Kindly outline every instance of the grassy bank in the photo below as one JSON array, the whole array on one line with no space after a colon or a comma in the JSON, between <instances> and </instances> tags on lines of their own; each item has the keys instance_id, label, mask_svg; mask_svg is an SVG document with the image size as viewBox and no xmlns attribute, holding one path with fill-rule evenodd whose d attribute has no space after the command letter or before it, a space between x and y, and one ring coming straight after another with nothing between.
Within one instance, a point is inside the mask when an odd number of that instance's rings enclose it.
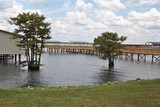
<instances>
[{"instance_id":1,"label":"grassy bank","mask_svg":"<svg viewBox=\"0 0 160 107\"><path fill-rule=\"evenodd\" d=\"M100 85L90 86L68 87L55 87L49 88L51 87L42 88L44 87L38 88L28 88L6 89L0 89L0 107L160 107L160 79L155 79L157 80L134 81L115 83L106 84Z\"/></svg>"}]
</instances>

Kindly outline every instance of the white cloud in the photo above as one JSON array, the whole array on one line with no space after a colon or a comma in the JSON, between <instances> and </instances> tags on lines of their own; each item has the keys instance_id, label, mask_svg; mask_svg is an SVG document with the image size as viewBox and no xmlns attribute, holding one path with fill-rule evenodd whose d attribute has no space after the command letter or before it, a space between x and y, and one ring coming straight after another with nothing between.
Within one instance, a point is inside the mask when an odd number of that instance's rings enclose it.
<instances>
[{"instance_id":1,"label":"white cloud","mask_svg":"<svg viewBox=\"0 0 160 107\"><path fill-rule=\"evenodd\" d=\"M48 0L27 0L30 6L33 6L35 8L44 8L48 7L49 3Z\"/></svg>"},{"instance_id":2,"label":"white cloud","mask_svg":"<svg viewBox=\"0 0 160 107\"><path fill-rule=\"evenodd\" d=\"M4 10L0 10L1 14L1 18L2 17L15 16L16 15L23 10L23 6L20 4L15 1L17 0L9 0L11 1L8 0L9 3L10 1L10 5L5 4L7 5L3 7L7 7L2 9Z\"/></svg>"},{"instance_id":3,"label":"white cloud","mask_svg":"<svg viewBox=\"0 0 160 107\"><path fill-rule=\"evenodd\" d=\"M141 5L153 5L159 3L160 3L160 0L140 0L139 3Z\"/></svg>"},{"instance_id":4,"label":"white cloud","mask_svg":"<svg viewBox=\"0 0 160 107\"><path fill-rule=\"evenodd\" d=\"M71 21L76 24L85 25L92 22L93 21L89 18L87 18L84 12L76 11L74 12L67 12L67 18L70 22Z\"/></svg>"},{"instance_id":5,"label":"white cloud","mask_svg":"<svg viewBox=\"0 0 160 107\"><path fill-rule=\"evenodd\" d=\"M66 13L66 17L59 19L56 21L54 23L57 30L57 32L66 33L66 34L70 32L71 33L75 35L78 33L81 34L83 33L84 34L86 33L87 34L94 29L102 29L106 28L106 24L105 26L104 24L100 22L96 22L90 18L85 14L87 14L85 10L88 8L88 9L92 8L92 5L88 4L85 4L83 0L77 0L76 5L76 11L69 11ZM59 30L60 29L62 30Z\"/></svg>"},{"instance_id":6,"label":"white cloud","mask_svg":"<svg viewBox=\"0 0 160 107\"><path fill-rule=\"evenodd\" d=\"M124 29L127 31L123 32L128 35L128 36L134 38L132 37L139 38L141 41L143 37L144 41L146 40L149 41L155 40L156 41L160 41L160 19L159 21L160 17L160 11L156 10L158 9L153 8L148 11L143 13L142 13L134 11L133 11L128 14L128 18L127 18L131 23L132 21L132 25L131 25Z\"/></svg>"},{"instance_id":7,"label":"white cloud","mask_svg":"<svg viewBox=\"0 0 160 107\"><path fill-rule=\"evenodd\" d=\"M151 9L147 12L143 13L139 13L135 11L131 11L129 14L129 19L134 20L146 20L146 19L149 20L154 20L160 17L159 11L157 9L153 8ZM144 18L145 18L145 19L144 19Z\"/></svg>"},{"instance_id":8,"label":"white cloud","mask_svg":"<svg viewBox=\"0 0 160 107\"><path fill-rule=\"evenodd\" d=\"M63 8L66 9L70 8L71 7L71 3L72 2L68 1L67 2L63 4Z\"/></svg>"},{"instance_id":9,"label":"white cloud","mask_svg":"<svg viewBox=\"0 0 160 107\"><path fill-rule=\"evenodd\" d=\"M132 24L127 20L126 20L121 16L116 16L116 15L113 11L101 10L95 10L96 16L96 18L102 22L103 23L107 25L114 26L127 26Z\"/></svg>"},{"instance_id":10,"label":"white cloud","mask_svg":"<svg viewBox=\"0 0 160 107\"><path fill-rule=\"evenodd\" d=\"M78 10L73 12L69 11L69 13L68 11L66 17L58 19L54 21L53 22L53 35L57 35L55 34L61 35L61 37L65 38L70 41L72 40L76 40L76 38L80 38L78 40L84 41L85 38L86 40L90 41L94 38L95 34L99 35L96 33L104 31L104 29L107 29L107 26L104 24L100 22L97 22L92 19L88 17L87 17L85 12L79 11ZM55 36L54 38L60 38L56 36ZM67 36L69 38L66 38L66 34Z\"/></svg>"},{"instance_id":11,"label":"white cloud","mask_svg":"<svg viewBox=\"0 0 160 107\"><path fill-rule=\"evenodd\" d=\"M126 7L123 3L122 4L120 0L95 0L93 1L101 7L112 10L123 9L127 8Z\"/></svg>"},{"instance_id":12,"label":"white cloud","mask_svg":"<svg viewBox=\"0 0 160 107\"><path fill-rule=\"evenodd\" d=\"M84 0L77 0L76 5L76 9L80 11L82 11L86 10L91 9L93 5L90 3L85 3Z\"/></svg>"},{"instance_id":13,"label":"white cloud","mask_svg":"<svg viewBox=\"0 0 160 107\"><path fill-rule=\"evenodd\" d=\"M14 16L18 15L19 12L22 12L23 8L24 7L20 4L15 1L17 0L8 0L6 1L10 3L10 5L6 4L8 3L3 2L4 3L4 7L6 7L1 10L0 11L0 22L1 20L0 29L11 31L9 30L12 30L12 32L14 27L10 25L8 25L10 24L6 21L9 20L10 17L16 17ZM2 0L0 1L2 2Z\"/></svg>"},{"instance_id":14,"label":"white cloud","mask_svg":"<svg viewBox=\"0 0 160 107\"><path fill-rule=\"evenodd\" d=\"M133 42L131 39L136 40L141 39L147 40L149 37L149 40L153 38L155 38L152 40L160 39L160 12L156 7L149 10L145 10L150 8L151 6L149 5L153 5L159 3L159 0L129 0L125 1L123 0L123 2L119 0L91 0L94 1L94 5L90 3L84 2L88 0L76 0L75 4L74 6L72 0L65 0L64 4L61 4L62 7L60 7L56 10L55 10L51 7L45 7L35 10L30 10L30 7L25 6L25 11L23 5L17 0L0 0L0 29L6 30L9 31L13 31L14 27L14 26L9 25L7 21L10 17L14 17L18 15L18 13L26 12L30 11L31 12L38 12L39 14L43 14L47 17L47 21L52 23L51 27L52 31L53 39L61 41L77 41L88 41L92 42L94 38L101 34L102 32L109 31L116 32L120 35L128 36L128 39L131 38L130 40ZM41 6L41 4L44 5L43 2L49 3L44 0L30 0L30 4ZM52 10L51 12L47 11L45 14L40 11L47 8L48 10ZM143 9L145 12L139 13L139 9ZM117 9L125 9L125 11L116 11L114 10L119 10ZM136 7L133 6L139 6L137 10ZM121 16L126 13L126 16ZM57 15L62 17L59 17L53 15ZM49 18L49 16L53 17L54 18ZM62 13L65 12L67 13ZM118 13L119 15L116 14Z\"/></svg>"},{"instance_id":15,"label":"white cloud","mask_svg":"<svg viewBox=\"0 0 160 107\"><path fill-rule=\"evenodd\" d=\"M148 11L142 13L134 11L132 11L129 13L127 18L125 18L121 16L117 16L113 11L107 10L97 9L96 8L95 13L97 20L98 20L104 24L108 25L108 27L112 32L116 32L120 35L123 35L128 37L127 41L137 42L138 41L150 41L154 40L156 41L160 41L160 11L154 8L153 8ZM109 30L107 29L106 29L107 31ZM136 41L133 41L134 40Z\"/></svg>"},{"instance_id":16,"label":"white cloud","mask_svg":"<svg viewBox=\"0 0 160 107\"><path fill-rule=\"evenodd\" d=\"M46 1L47 0L27 0L32 4L44 4Z\"/></svg>"},{"instance_id":17,"label":"white cloud","mask_svg":"<svg viewBox=\"0 0 160 107\"><path fill-rule=\"evenodd\" d=\"M25 10L23 9L23 5L19 3L15 0L7 0L7 2L9 2L10 5L6 4L8 3L3 2L3 3L7 5L3 7L6 7L2 9L4 10L0 10L0 21L1 25L0 23L0 29L6 30L8 31L12 31L16 28L15 27L14 25L10 25L8 22L9 18L12 17L16 17L19 13L26 12L39 12L37 13L41 14L41 11L39 10L31 10L27 9Z\"/></svg>"},{"instance_id":18,"label":"white cloud","mask_svg":"<svg viewBox=\"0 0 160 107\"><path fill-rule=\"evenodd\" d=\"M142 13L138 13L135 11L130 12L129 15L128 19L134 22L135 23L136 23L141 26L143 27L152 28L159 28L160 30L160 11L156 10L158 9L153 8L151 9L147 12Z\"/></svg>"},{"instance_id":19,"label":"white cloud","mask_svg":"<svg viewBox=\"0 0 160 107\"><path fill-rule=\"evenodd\" d=\"M10 4L11 0L0 0L0 10L2 10L8 8L12 6L12 4L11 2Z\"/></svg>"},{"instance_id":20,"label":"white cloud","mask_svg":"<svg viewBox=\"0 0 160 107\"><path fill-rule=\"evenodd\" d=\"M126 6L128 7L132 7L139 6L139 3L138 2L140 1L136 0L126 0L125 3Z\"/></svg>"},{"instance_id":21,"label":"white cloud","mask_svg":"<svg viewBox=\"0 0 160 107\"><path fill-rule=\"evenodd\" d=\"M131 7L136 7L134 6L143 8L143 6L146 6L155 5L159 3L160 3L160 0L126 0L125 2L126 6Z\"/></svg>"},{"instance_id":22,"label":"white cloud","mask_svg":"<svg viewBox=\"0 0 160 107\"><path fill-rule=\"evenodd\" d=\"M54 37L59 39L68 41L72 40L91 41L103 32L108 31L116 32L120 35L128 36L129 40L127 41L133 41L129 38L138 38L134 40L144 40L141 38L148 38L146 39L151 38L160 33L158 28L160 24L159 25L159 21L156 19L160 19L159 16L160 15L158 10L154 8L150 9L150 10L143 13L139 13L135 11L131 11L128 15L128 18L124 18L123 16L119 16L114 12L110 10L105 10L104 7L102 8L94 8L94 11L91 11L93 15L96 19L90 16L86 12L85 8L81 9L75 8L78 10L74 11L71 11L67 12L66 17L61 18L55 21L54 22L53 27L54 25L53 31L55 36ZM156 38L160 38L160 37L156 37ZM66 38L64 39L61 38Z\"/></svg>"}]
</instances>

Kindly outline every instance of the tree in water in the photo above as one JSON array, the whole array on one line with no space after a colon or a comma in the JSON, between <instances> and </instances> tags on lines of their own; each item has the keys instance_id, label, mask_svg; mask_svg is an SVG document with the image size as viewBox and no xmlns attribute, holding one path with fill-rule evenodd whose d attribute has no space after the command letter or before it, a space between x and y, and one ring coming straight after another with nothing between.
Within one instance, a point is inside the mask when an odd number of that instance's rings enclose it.
<instances>
[{"instance_id":1,"label":"tree in water","mask_svg":"<svg viewBox=\"0 0 160 107\"><path fill-rule=\"evenodd\" d=\"M122 36L120 37L119 38L117 33L109 32L105 32L100 35L102 36L98 36L98 37L94 39L94 44L93 44L98 52L100 53L102 58L105 59L109 58L108 59L109 63L108 66L109 68L113 68L114 66L114 60L116 57L117 56L121 54L121 51L120 50L122 47L121 43L127 39L127 37Z\"/></svg>"},{"instance_id":2,"label":"tree in water","mask_svg":"<svg viewBox=\"0 0 160 107\"><path fill-rule=\"evenodd\" d=\"M13 25L16 25L17 27L14 32L13 39L17 39L20 40L16 42L18 46L25 50L26 61L23 61L22 64L24 65L28 65L28 69L33 70L39 70L41 63L41 55L43 52L44 44L45 40L52 38L49 36L51 28L49 23L45 21L45 17L43 15L39 15L36 11L36 13L29 13L31 12L24 13L24 11L21 15L21 13L16 17L11 17L9 21L8 22Z\"/></svg>"}]
</instances>

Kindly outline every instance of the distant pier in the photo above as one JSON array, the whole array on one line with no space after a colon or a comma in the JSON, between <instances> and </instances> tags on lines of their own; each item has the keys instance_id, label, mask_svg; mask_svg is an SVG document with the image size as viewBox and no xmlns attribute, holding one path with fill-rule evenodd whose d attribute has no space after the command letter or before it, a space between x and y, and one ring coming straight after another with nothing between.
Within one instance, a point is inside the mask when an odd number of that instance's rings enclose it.
<instances>
[{"instance_id":1,"label":"distant pier","mask_svg":"<svg viewBox=\"0 0 160 107\"><path fill-rule=\"evenodd\" d=\"M159 62L160 64L160 46L156 47L158 46L155 47L152 45L133 44L123 44L122 43L123 47L124 48L120 49L125 57L125 59L129 59L133 60L135 55L137 55L137 61L144 60L144 62L146 61L146 57L151 56L151 60L152 64L154 62ZM62 43L47 43L45 44L45 48L46 48L48 53L50 54L59 53L76 53L85 54L96 55L100 55L102 54L96 51L94 46L92 44L86 43L74 43L62 42L64 43L60 42Z\"/></svg>"}]
</instances>

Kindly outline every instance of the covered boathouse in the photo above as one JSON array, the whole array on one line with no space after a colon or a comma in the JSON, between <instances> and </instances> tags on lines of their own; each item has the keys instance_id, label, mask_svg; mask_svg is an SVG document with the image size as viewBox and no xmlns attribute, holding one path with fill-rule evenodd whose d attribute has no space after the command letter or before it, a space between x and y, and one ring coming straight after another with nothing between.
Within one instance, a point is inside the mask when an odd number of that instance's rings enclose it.
<instances>
[{"instance_id":1,"label":"covered boathouse","mask_svg":"<svg viewBox=\"0 0 160 107\"><path fill-rule=\"evenodd\" d=\"M20 62L21 60L21 51L19 47L17 47L16 42L16 40L11 39L13 35L13 33L6 31L0 29L0 63L7 63L9 60L13 60L15 64L16 63L18 62L16 61Z\"/></svg>"}]
</instances>

